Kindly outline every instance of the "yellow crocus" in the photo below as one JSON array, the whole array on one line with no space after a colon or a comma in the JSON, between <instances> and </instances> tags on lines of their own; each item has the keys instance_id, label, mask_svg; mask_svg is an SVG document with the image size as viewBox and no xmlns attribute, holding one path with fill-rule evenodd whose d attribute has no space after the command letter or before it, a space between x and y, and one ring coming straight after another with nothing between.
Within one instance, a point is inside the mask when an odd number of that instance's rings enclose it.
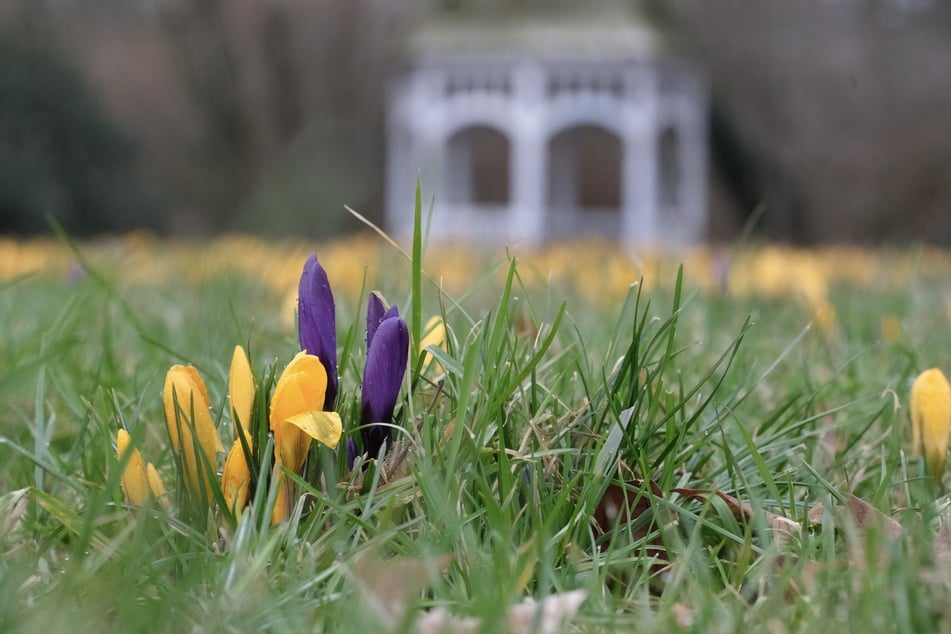
<instances>
[{"instance_id":1,"label":"yellow crocus","mask_svg":"<svg viewBox=\"0 0 951 634\"><path fill-rule=\"evenodd\" d=\"M275 437L275 456L284 466L298 473L302 467L313 438L331 448L335 448L342 433L342 423L338 413L322 411L327 385L327 374L323 365L317 357L300 351L279 376L271 401L270 416L270 428Z\"/></svg>"},{"instance_id":2,"label":"yellow crocus","mask_svg":"<svg viewBox=\"0 0 951 634\"><path fill-rule=\"evenodd\" d=\"M445 324L439 316L435 315L429 319L423 329L424 334L419 344L420 351L425 351L424 361L422 367L424 372L431 364L436 374L442 374L442 369L440 365L426 349L431 346L443 348L446 340L446 331Z\"/></svg>"},{"instance_id":3,"label":"yellow crocus","mask_svg":"<svg viewBox=\"0 0 951 634\"><path fill-rule=\"evenodd\" d=\"M270 418L270 429L274 434L276 463L271 480L277 482L278 491L271 522L275 524L288 519L293 503L292 483L283 474L282 466L298 474L302 468L313 438L333 449L338 443L343 430L339 413L322 411L327 387L327 372L318 357L300 351L279 376L271 401Z\"/></svg>"},{"instance_id":4,"label":"yellow crocus","mask_svg":"<svg viewBox=\"0 0 951 634\"><path fill-rule=\"evenodd\" d=\"M235 347L229 373L229 399L234 427L234 439L240 439L238 428L239 422L250 448L251 439L250 424L255 392L253 377L249 361L244 349L239 345Z\"/></svg>"},{"instance_id":5,"label":"yellow crocus","mask_svg":"<svg viewBox=\"0 0 951 634\"><path fill-rule=\"evenodd\" d=\"M272 475L272 482L277 481L277 492L272 513L271 524L275 525L288 519L293 505L293 492L291 486L293 483L288 480L281 469L279 465L275 465Z\"/></svg>"},{"instance_id":6,"label":"yellow crocus","mask_svg":"<svg viewBox=\"0 0 951 634\"><path fill-rule=\"evenodd\" d=\"M146 468L146 474L150 490L153 496L161 501L164 505L168 506L168 501L166 497L166 489L162 480L157 470L152 463L147 463Z\"/></svg>"},{"instance_id":7,"label":"yellow crocus","mask_svg":"<svg viewBox=\"0 0 951 634\"><path fill-rule=\"evenodd\" d=\"M238 513L243 509L247 502L249 494L250 476L251 476L244 450L239 439L235 440L226 460L222 476L222 492L229 510L233 513Z\"/></svg>"},{"instance_id":8,"label":"yellow crocus","mask_svg":"<svg viewBox=\"0 0 951 634\"><path fill-rule=\"evenodd\" d=\"M213 503L214 472L216 465L216 452L224 452L211 415L207 389L197 369L190 365L173 365L167 373L163 393L163 400L167 429L175 452L181 462L187 486L196 495L203 493L206 501ZM203 456L200 460L196 452L196 446Z\"/></svg>"},{"instance_id":9,"label":"yellow crocus","mask_svg":"<svg viewBox=\"0 0 951 634\"><path fill-rule=\"evenodd\" d=\"M118 460L121 462L127 451L131 450L131 454L126 463L121 476L121 485L127 502L137 505L143 505L149 500L151 493L146 467L140 451L135 448L130 448L131 438L126 430L119 429L116 440Z\"/></svg>"},{"instance_id":10,"label":"yellow crocus","mask_svg":"<svg viewBox=\"0 0 951 634\"><path fill-rule=\"evenodd\" d=\"M921 373L914 382L911 391L911 417L913 429L913 443L915 451L924 456L926 469L936 482L940 479L948 448L949 434L951 427L951 386L942 371L936 367Z\"/></svg>"}]
</instances>

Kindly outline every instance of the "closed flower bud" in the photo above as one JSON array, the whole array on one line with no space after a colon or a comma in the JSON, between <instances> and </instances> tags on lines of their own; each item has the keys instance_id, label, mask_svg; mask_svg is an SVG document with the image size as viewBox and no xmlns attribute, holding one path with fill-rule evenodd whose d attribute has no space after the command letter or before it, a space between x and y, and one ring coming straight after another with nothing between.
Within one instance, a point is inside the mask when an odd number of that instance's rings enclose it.
<instances>
[{"instance_id":1,"label":"closed flower bud","mask_svg":"<svg viewBox=\"0 0 951 634\"><path fill-rule=\"evenodd\" d=\"M379 325L372 333L368 333L368 349L361 393L361 423L364 427L361 431L364 452L371 458L376 458L384 443L389 441L392 432L388 424L391 423L407 362L409 338L407 326L393 307L382 320ZM379 425L374 423L385 423L388 425Z\"/></svg>"},{"instance_id":2,"label":"closed flower bud","mask_svg":"<svg viewBox=\"0 0 951 634\"><path fill-rule=\"evenodd\" d=\"M301 350L320 359L327 377L323 403L320 409L327 410L333 409L338 389L336 343L335 308L333 295L326 273L313 253L306 262L299 282L298 303L298 330Z\"/></svg>"},{"instance_id":3,"label":"closed flower bud","mask_svg":"<svg viewBox=\"0 0 951 634\"><path fill-rule=\"evenodd\" d=\"M163 394L163 400L167 429L174 451L180 463L189 490L209 503L213 503L214 476L216 467L216 452L224 451L209 410L208 392L200 375L194 366L173 365L167 373Z\"/></svg>"},{"instance_id":4,"label":"closed flower bud","mask_svg":"<svg viewBox=\"0 0 951 634\"><path fill-rule=\"evenodd\" d=\"M121 476L121 485L127 502L137 505L143 505L149 500L151 493L145 464L141 454L138 449L130 447L131 437L125 429L119 429L116 440L118 460L122 461L127 452L132 451L126 463Z\"/></svg>"},{"instance_id":5,"label":"closed flower bud","mask_svg":"<svg viewBox=\"0 0 951 634\"><path fill-rule=\"evenodd\" d=\"M936 481L940 480L948 448L949 434L951 427L951 386L940 369L932 368L921 373L915 380L911 390L911 417L913 428L913 442L915 451L924 456L927 471Z\"/></svg>"},{"instance_id":6,"label":"closed flower bud","mask_svg":"<svg viewBox=\"0 0 951 634\"><path fill-rule=\"evenodd\" d=\"M234 424L234 438L239 440L239 424L249 447L251 443L250 424L255 392L254 381L247 355L241 346L235 346L229 374L229 401L231 408L232 420Z\"/></svg>"},{"instance_id":7,"label":"closed flower bud","mask_svg":"<svg viewBox=\"0 0 951 634\"><path fill-rule=\"evenodd\" d=\"M245 453L240 440L235 440L226 460L221 480L222 493L229 510L234 514L240 513L247 503L251 476Z\"/></svg>"}]
</instances>

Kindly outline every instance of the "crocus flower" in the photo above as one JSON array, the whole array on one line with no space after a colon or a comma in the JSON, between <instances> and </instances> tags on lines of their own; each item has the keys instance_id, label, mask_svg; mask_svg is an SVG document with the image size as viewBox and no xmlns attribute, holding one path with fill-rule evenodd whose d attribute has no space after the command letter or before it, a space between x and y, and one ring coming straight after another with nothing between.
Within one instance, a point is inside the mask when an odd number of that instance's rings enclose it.
<instances>
[{"instance_id":1,"label":"crocus flower","mask_svg":"<svg viewBox=\"0 0 951 634\"><path fill-rule=\"evenodd\" d=\"M368 350L371 341L377 329L384 319L395 316L399 318L398 307L394 306L387 308L386 303L382 296L379 292L374 291L370 293L368 301L366 331L366 343Z\"/></svg>"},{"instance_id":2,"label":"crocus flower","mask_svg":"<svg viewBox=\"0 0 951 634\"><path fill-rule=\"evenodd\" d=\"M361 433L364 451L369 457L376 458L385 442L389 441L391 429L385 425L374 425L374 423L391 423L407 362L409 337L407 327L394 306L385 315L375 329L368 329L368 349L361 394Z\"/></svg>"},{"instance_id":3,"label":"crocus flower","mask_svg":"<svg viewBox=\"0 0 951 634\"><path fill-rule=\"evenodd\" d=\"M223 495L229 510L233 513L239 513L247 503L249 493L250 473L244 449L241 444L240 439L236 439L227 457L222 475L221 486Z\"/></svg>"},{"instance_id":4,"label":"crocus flower","mask_svg":"<svg viewBox=\"0 0 951 634\"><path fill-rule=\"evenodd\" d=\"M151 496L164 501L166 491L163 483L155 467L150 463L145 463L138 449L130 448L131 438L126 430L120 429L117 434L116 442L118 459L120 463L127 451L132 451L121 477L121 485L127 501L132 504L141 505L145 504Z\"/></svg>"},{"instance_id":5,"label":"crocus flower","mask_svg":"<svg viewBox=\"0 0 951 634\"><path fill-rule=\"evenodd\" d=\"M318 262L316 254L312 254L306 262L299 282L298 303L298 327L301 350L317 357L323 365L327 378L327 384L321 409L332 411L338 390L335 317L335 305L330 285L325 271Z\"/></svg>"},{"instance_id":6,"label":"crocus flower","mask_svg":"<svg viewBox=\"0 0 951 634\"><path fill-rule=\"evenodd\" d=\"M239 344L235 348L229 374L229 399L234 427L234 439L239 440L239 424L250 448L251 443L250 422L255 392L253 377L247 356L243 348Z\"/></svg>"},{"instance_id":7,"label":"crocus flower","mask_svg":"<svg viewBox=\"0 0 951 634\"><path fill-rule=\"evenodd\" d=\"M206 501L213 503L213 474L216 467L215 452L224 451L211 416L207 389L195 366L173 365L168 372L164 384L163 399L167 431L176 455L180 461L187 485L195 495L203 494Z\"/></svg>"},{"instance_id":8,"label":"crocus flower","mask_svg":"<svg viewBox=\"0 0 951 634\"><path fill-rule=\"evenodd\" d=\"M291 490L278 465L299 473L305 461L312 438L334 449L342 433L342 422L337 412L323 410L328 382L328 376L324 366L317 357L302 351L296 355L279 377L271 400L270 427L275 437L275 457L278 463L274 471L279 490L278 497L272 517L272 523L280 522L288 517L290 510Z\"/></svg>"},{"instance_id":9,"label":"crocus flower","mask_svg":"<svg viewBox=\"0 0 951 634\"><path fill-rule=\"evenodd\" d=\"M913 442L915 451L924 456L926 469L937 482L940 478L948 449L949 433L951 426L951 386L940 369L932 368L921 373L914 382L911 391L911 416L913 428Z\"/></svg>"},{"instance_id":10,"label":"crocus flower","mask_svg":"<svg viewBox=\"0 0 951 634\"><path fill-rule=\"evenodd\" d=\"M358 451L356 443L354 438L351 436L347 438L346 447L346 456L348 468L352 468L356 461L358 455Z\"/></svg>"},{"instance_id":11,"label":"crocus flower","mask_svg":"<svg viewBox=\"0 0 951 634\"><path fill-rule=\"evenodd\" d=\"M275 456L283 465L298 473L303 465L312 438L332 448L336 447L342 432L342 424L338 413L330 411L323 411L328 380L327 373L317 357L300 351L282 372L277 382L271 402L270 417L270 428L275 436Z\"/></svg>"},{"instance_id":12,"label":"crocus flower","mask_svg":"<svg viewBox=\"0 0 951 634\"><path fill-rule=\"evenodd\" d=\"M438 315L435 315L428 320L423 329L423 335L419 345L419 350L425 352L423 364L423 372L431 365L437 375L442 373L442 369L431 353L426 350L431 346L443 347L446 339L446 330L444 322Z\"/></svg>"},{"instance_id":13,"label":"crocus flower","mask_svg":"<svg viewBox=\"0 0 951 634\"><path fill-rule=\"evenodd\" d=\"M132 448L130 456L121 475L121 485L127 501L132 504L139 505L145 504L151 496L145 463L138 449ZM131 437L125 429L119 429L116 440L118 458L120 463L130 447Z\"/></svg>"}]
</instances>

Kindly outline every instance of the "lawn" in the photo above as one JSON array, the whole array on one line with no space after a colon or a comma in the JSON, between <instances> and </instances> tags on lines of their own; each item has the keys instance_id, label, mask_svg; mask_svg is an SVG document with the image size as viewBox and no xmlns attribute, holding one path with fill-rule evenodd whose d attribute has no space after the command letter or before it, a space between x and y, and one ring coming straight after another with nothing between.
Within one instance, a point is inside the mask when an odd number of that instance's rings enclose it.
<instances>
[{"instance_id":1,"label":"lawn","mask_svg":"<svg viewBox=\"0 0 951 634\"><path fill-rule=\"evenodd\" d=\"M0 494L0 630L5 632L434 631L471 631L951 631L951 549L945 486L929 477L913 448L908 393L917 374L934 366L951 372L951 255L931 249L799 251L765 245L656 253L593 242L491 250L395 245L367 236L325 244L267 243L243 237L188 244L134 235L71 247L62 241L0 242ZM269 432L269 411L284 369L300 350L295 312L301 271L315 251L334 291L339 392L333 404L343 428L335 449L313 441L296 471ZM410 343L390 428L365 425L389 436L384 459L360 454L351 468L346 446L351 437L360 451L368 293L375 290L398 308ZM166 374L174 364L194 364L206 383L211 417L223 444L197 468L208 487L189 487L188 463L167 432ZM217 483L237 431L229 401L229 370L236 344L247 350L256 391L242 454L252 475L249 503L234 514ZM118 460L115 437L121 428L161 477L168 493L130 500L131 449ZM433 315L445 320L446 338L419 349ZM289 485L289 509L276 518L282 483ZM193 400L175 411L196 421ZM326 425L331 417L321 412L306 424Z\"/></svg>"}]
</instances>

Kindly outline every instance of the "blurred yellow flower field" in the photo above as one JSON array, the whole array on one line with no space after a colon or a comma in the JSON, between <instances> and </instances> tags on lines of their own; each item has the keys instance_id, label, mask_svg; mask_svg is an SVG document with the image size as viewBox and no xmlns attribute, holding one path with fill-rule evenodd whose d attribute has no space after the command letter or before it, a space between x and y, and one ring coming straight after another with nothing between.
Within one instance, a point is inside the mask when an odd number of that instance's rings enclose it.
<instances>
[{"instance_id":1,"label":"blurred yellow flower field","mask_svg":"<svg viewBox=\"0 0 951 634\"><path fill-rule=\"evenodd\" d=\"M576 285L597 297L616 297L642 278L648 286L659 280L670 280L682 262L686 271L688 285L709 292L726 292L738 296L795 297L810 303L821 302L836 283L872 289L895 289L915 278L938 279L951 277L951 252L931 247L912 250L872 250L849 247L805 249L774 245L760 245L748 247L700 246L671 253L635 249L604 241L587 240L554 244L537 249L518 247L479 248L467 245L431 245L426 251L424 269L452 295L461 295L508 253L519 259L522 270L534 273L537 283L549 279ZM82 244L81 249L91 263L119 274L124 282L141 284L160 283L172 278L191 281L234 272L259 281L281 294L295 286L302 260L318 246L323 260L334 273L333 285L343 293L358 293L365 277L375 279L401 257L392 246L372 236L362 235L317 245L290 241L272 242L245 236L230 236L203 241L164 240L146 233L132 233L123 237ZM0 282L30 274L60 278L81 273L79 266L67 247L52 239L18 240L4 237L0 241Z\"/></svg>"},{"instance_id":2,"label":"blurred yellow flower field","mask_svg":"<svg viewBox=\"0 0 951 634\"><path fill-rule=\"evenodd\" d=\"M504 278L506 253L519 259L522 281L532 287L552 283L574 290L599 307L613 305L640 279L648 287L671 280L682 262L687 286L707 294L798 300L821 322L834 320L834 311L829 304L829 291L838 284L876 291L900 289L913 281L951 280L951 252L931 247L909 250L872 250L848 247L801 249L776 245L757 245L745 247L699 246L680 252L641 250L597 239L553 244L537 249L520 247L489 249L463 245L430 245L424 257L424 271L451 296L461 297L480 283ZM384 280L405 268L402 256L388 243L366 234L318 245L292 241L272 242L245 236L228 236L203 242L160 239L145 233L132 233L124 237L82 244L81 251L91 264L123 284L141 285L162 284L172 280L195 284L224 275L240 275L271 290L276 296L292 303L302 260L317 247L331 274L331 283L342 297L355 298L368 280ZM67 247L52 239L23 240L0 239L0 282L27 275L63 280L82 275L82 268ZM944 292L951 319L951 281ZM886 325L887 337L894 336L895 323Z\"/></svg>"}]
</instances>

